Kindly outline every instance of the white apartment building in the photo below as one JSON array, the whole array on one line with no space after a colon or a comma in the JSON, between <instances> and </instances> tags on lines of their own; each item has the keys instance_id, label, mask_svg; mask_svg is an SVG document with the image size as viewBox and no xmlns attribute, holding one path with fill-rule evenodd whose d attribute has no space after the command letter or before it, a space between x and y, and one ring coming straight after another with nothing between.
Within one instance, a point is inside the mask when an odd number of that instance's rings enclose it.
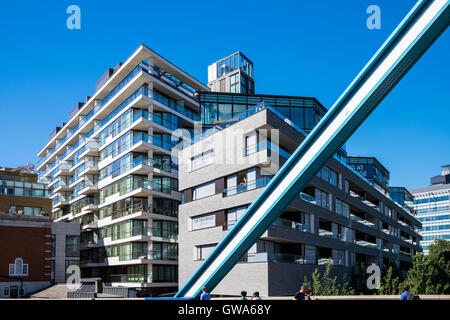
<instances>
[{"instance_id":1,"label":"white apartment building","mask_svg":"<svg viewBox=\"0 0 450 320\"><path fill-rule=\"evenodd\" d=\"M48 183L50 196L53 202L52 216L55 221L75 221L81 223L81 248L80 261L83 277L101 277L104 282L116 286L135 287L149 295L156 295L166 292L174 292L178 284L177 266L178 252L178 205L181 200L181 194L178 190L178 167L171 157L173 148L179 141L171 141L174 131L181 128L193 132L195 122L199 120L199 104L194 92L210 90L206 86L144 45L140 45L126 61L107 71L97 83L96 92L72 110L68 121L53 131L48 142L38 153L39 160L37 168L40 172L40 180Z\"/></svg>"}]
</instances>

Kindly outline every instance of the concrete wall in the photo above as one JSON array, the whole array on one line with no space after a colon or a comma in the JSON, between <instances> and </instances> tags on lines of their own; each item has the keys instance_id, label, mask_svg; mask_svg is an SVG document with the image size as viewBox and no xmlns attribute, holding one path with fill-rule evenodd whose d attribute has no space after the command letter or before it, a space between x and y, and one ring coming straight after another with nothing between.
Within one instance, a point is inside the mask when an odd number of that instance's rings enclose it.
<instances>
[{"instance_id":1,"label":"concrete wall","mask_svg":"<svg viewBox=\"0 0 450 320\"><path fill-rule=\"evenodd\" d=\"M66 278L66 271L65 264L66 260L79 260L79 256L77 257L66 257L66 235L80 235L80 225L75 223L57 222L52 224L52 234L56 235L55 252L55 257L51 257L55 262L55 283L64 283Z\"/></svg>"}]
</instances>

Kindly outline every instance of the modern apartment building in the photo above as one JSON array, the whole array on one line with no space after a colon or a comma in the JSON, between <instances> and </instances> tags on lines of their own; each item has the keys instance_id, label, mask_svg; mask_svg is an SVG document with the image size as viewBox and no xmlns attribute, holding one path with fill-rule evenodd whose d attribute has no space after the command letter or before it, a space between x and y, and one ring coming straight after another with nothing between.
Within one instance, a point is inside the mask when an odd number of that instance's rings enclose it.
<instances>
[{"instance_id":1,"label":"modern apartment building","mask_svg":"<svg viewBox=\"0 0 450 320\"><path fill-rule=\"evenodd\" d=\"M0 298L17 297L26 296L46 288L53 283L66 283L66 268L70 265L79 265L79 241L80 229L79 224L59 222L52 222L49 216L22 215L10 213L0 213Z\"/></svg>"},{"instance_id":2,"label":"modern apartment building","mask_svg":"<svg viewBox=\"0 0 450 320\"><path fill-rule=\"evenodd\" d=\"M77 104L71 112L68 121L53 131L48 142L39 153L40 160L37 169L41 171L40 178L49 183L49 194L53 202L52 216L55 221L73 221L81 223L81 258L82 277L101 277L103 281L112 285L132 287L151 295L175 291L178 285L177 268L178 250L178 205L181 200L181 194L178 190L178 168L172 152L178 141L172 141L172 134L179 128L193 134L195 122L200 120L199 112L200 108L195 91L208 91L209 88L146 46L140 45L126 61L107 71L98 82L95 94L86 98L86 102Z\"/></svg>"},{"instance_id":3,"label":"modern apartment building","mask_svg":"<svg viewBox=\"0 0 450 320\"><path fill-rule=\"evenodd\" d=\"M51 211L51 201L48 197L47 185L42 183L38 183L37 178L37 174L24 172L24 171L17 168L8 168L2 167L0 170L0 212L15 214L21 214L31 216L49 215Z\"/></svg>"},{"instance_id":4,"label":"modern apartment building","mask_svg":"<svg viewBox=\"0 0 450 320\"><path fill-rule=\"evenodd\" d=\"M325 262L333 263L339 279L346 273L350 278L353 267L374 263L378 265L393 264L402 269L408 268L416 251L420 251L419 241L421 237L413 228L421 226L413 211L392 200L386 187L375 187L374 183L361 175L348 164L342 151L325 165L318 174L213 291L216 295L238 295L241 290L258 291L264 296L290 295L297 291L305 276L309 277L316 267L323 270ZM304 114L303 123L315 123L314 112L302 110L317 103L315 99L297 98L310 101L303 106L293 106L289 109L278 109L264 103L248 108L236 117L219 123L179 152L179 187L183 194L184 201L179 210L179 281L182 286L241 216L280 167L307 135L293 115ZM233 99L252 99L253 96L234 95ZM278 101L287 101L288 97L277 96ZM210 112L202 109L202 114Z\"/></svg>"},{"instance_id":5,"label":"modern apartment building","mask_svg":"<svg viewBox=\"0 0 450 320\"><path fill-rule=\"evenodd\" d=\"M422 227L419 232L423 238L421 245L425 254L429 253L429 245L433 243L436 239L441 239L450 240L450 165L442 166L442 174L431 178L431 182L430 186L412 190L412 194L414 195L414 207L417 212L417 216L422 225Z\"/></svg>"}]
</instances>

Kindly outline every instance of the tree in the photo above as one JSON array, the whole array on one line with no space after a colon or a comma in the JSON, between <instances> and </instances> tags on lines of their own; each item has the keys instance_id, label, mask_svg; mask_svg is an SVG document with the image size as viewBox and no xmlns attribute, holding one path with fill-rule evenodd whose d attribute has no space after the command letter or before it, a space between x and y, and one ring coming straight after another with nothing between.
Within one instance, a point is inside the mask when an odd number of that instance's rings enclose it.
<instances>
[{"instance_id":1,"label":"tree","mask_svg":"<svg viewBox=\"0 0 450 320\"><path fill-rule=\"evenodd\" d=\"M427 256L421 253L414 256L412 267L409 269L405 283L409 285L410 291L416 294L450 294L450 261L446 260L444 253L449 251L450 245L450 241L440 239L430 246L430 254Z\"/></svg>"},{"instance_id":2,"label":"tree","mask_svg":"<svg viewBox=\"0 0 450 320\"><path fill-rule=\"evenodd\" d=\"M389 266L389 267L385 275L382 280L378 294L383 295L394 295L399 294L400 280L398 276L394 275L394 270L392 266Z\"/></svg>"},{"instance_id":3,"label":"tree","mask_svg":"<svg viewBox=\"0 0 450 320\"><path fill-rule=\"evenodd\" d=\"M323 275L319 272L317 267L312 274L312 285L308 280L306 276L305 276L303 285L308 288L312 288L314 295L320 296L323 295L351 295L355 294L355 290L351 287L347 281L347 274L344 274L341 284L337 284L337 277L331 277L330 275L333 267L332 263L326 263Z\"/></svg>"},{"instance_id":4,"label":"tree","mask_svg":"<svg viewBox=\"0 0 450 320\"><path fill-rule=\"evenodd\" d=\"M445 252L450 252L450 241L445 240L441 239L436 239L434 243L429 246L429 252L428 256L433 258L437 258Z\"/></svg>"}]
</instances>

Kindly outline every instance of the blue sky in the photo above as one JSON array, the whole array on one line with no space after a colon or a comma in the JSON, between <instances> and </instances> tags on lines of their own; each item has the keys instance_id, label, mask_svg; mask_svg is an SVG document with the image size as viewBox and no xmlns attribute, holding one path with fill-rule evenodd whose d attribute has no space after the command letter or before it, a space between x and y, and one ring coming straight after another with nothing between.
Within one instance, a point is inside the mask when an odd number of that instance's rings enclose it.
<instances>
[{"instance_id":1,"label":"blue sky","mask_svg":"<svg viewBox=\"0 0 450 320\"><path fill-rule=\"evenodd\" d=\"M0 104L2 135L0 139L0 166L14 167L36 160L36 154L47 141L50 132L68 118L69 111L75 104L94 92L96 82L106 69L127 58L142 42L201 81L207 82L207 65L237 50L244 52L255 64L256 93L314 96L326 107L330 107L415 3L411 0L275 1L104 1L10 1L3 3L0 15L0 58L3 63L0 80ZM440 174L440 165L450 164L450 114L449 73L450 34L447 30L346 144L350 155L376 156L391 171L391 185L412 188L428 185L430 176ZM81 7L81 30L66 29L66 9L71 3ZM366 8L373 3L381 8L381 30L369 30L366 26Z\"/></svg>"}]
</instances>

